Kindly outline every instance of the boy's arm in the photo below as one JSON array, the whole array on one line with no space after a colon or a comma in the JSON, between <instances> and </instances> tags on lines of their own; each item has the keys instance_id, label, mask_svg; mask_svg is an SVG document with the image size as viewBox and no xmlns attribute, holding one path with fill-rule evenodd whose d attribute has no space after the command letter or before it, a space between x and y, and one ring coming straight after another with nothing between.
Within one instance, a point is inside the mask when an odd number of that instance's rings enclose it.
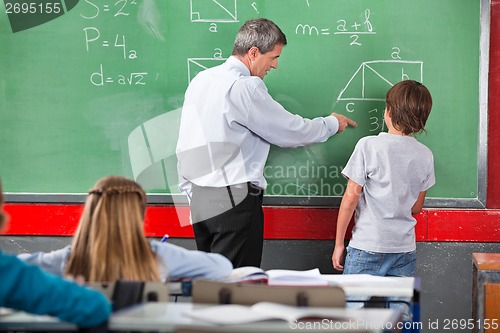
<instances>
[{"instance_id":1,"label":"boy's arm","mask_svg":"<svg viewBox=\"0 0 500 333\"><path fill-rule=\"evenodd\" d=\"M420 192L417 200L414 204L412 208L412 214L418 214L421 210L424 204L425 199L426 195L426 191L421 191L423 192Z\"/></svg>"},{"instance_id":2,"label":"boy's arm","mask_svg":"<svg viewBox=\"0 0 500 333\"><path fill-rule=\"evenodd\" d=\"M345 247L344 245L345 235L349 224L351 220L362 190L362 187L350 179L348 181L346 190L343 196L339 211L337 222L336 236L335 247L332 256L333 267L337 270L343 270L342 259Z\"/></svg>"}]
</instances>

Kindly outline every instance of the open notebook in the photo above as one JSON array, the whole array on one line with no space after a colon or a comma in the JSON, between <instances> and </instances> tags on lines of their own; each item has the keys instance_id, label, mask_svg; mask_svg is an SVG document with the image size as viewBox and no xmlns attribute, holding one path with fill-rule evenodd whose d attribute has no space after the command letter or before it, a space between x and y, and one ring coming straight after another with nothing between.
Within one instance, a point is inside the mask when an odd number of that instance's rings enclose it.
<instances>
[{"instance_id":1,"label":"open notebook","mask_svg":"<svg viewBox=\"0 0 500 333\"><path fill-rule=\"evenodd\" d=\"M310 286L325 286L329 284L328 281L323 278L318 268L303 271L297 270L274 269L265 271L259 267L247 266L235 268L225 282L242 282L265 283L269 285L292 285L299 286L297 285Z\"/></svg>"}]
</instances>

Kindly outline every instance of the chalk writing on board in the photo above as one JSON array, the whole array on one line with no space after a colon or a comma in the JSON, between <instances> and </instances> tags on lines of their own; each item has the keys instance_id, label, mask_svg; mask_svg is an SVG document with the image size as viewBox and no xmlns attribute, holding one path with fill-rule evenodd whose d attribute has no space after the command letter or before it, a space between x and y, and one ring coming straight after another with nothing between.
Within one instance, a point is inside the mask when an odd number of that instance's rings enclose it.
<instances>
[{"instance_id":1,"label":"chalk writing on board","mask_svg":"<svg viewBox=\"0 0 500 333\"><path fill-rule=\"evenodd\" d=\"M364 13L365 19L362 24L355 21L349 25L348 25L347 21L343 19L338 21L337 30L334 34L341 34L350 35L351 43L350 41L350 46L361 46L362 44L360 40L360 35L371 34L376 34L370 21L371 12L370 9L366 9Z\"/></svg>"},{"instance_id":2,"label":"chalk writing on board","mask_svg":"<svg viewBox=\"0 0 500 333\"><path fill-rule=\"evenodd\" d=\"M295 32L296 34L309 35L309 36L314 35L320 35L320 31L321 31L321 35L329 35L330 33L330 29L328 28L319 28L314 25L304 24L301 23L296 26Z\"/></svg>"},{"instance_id":3,"label":"chalk writing on board","mask_svg":"<svg viewBox=\"0 0 500 333\"><path fill-rule=\"evenodd\" d=\"M372 132L377 132L375 133L381 132L385 130L385 122L383 118L378 116L378 109L373 109L368 111L368 112L370 116L369 121L370 119L370 126L369 131ZM374 111L376 113L373 115Z\"/></svg>"},{"instance_id":4,"label":"chalk writing on board","mask_svg":"<svg viewBox=\"0 0 500 333\"><path fill-rule=\"evenodd\" d=\"M337 21L338 25L337 26L337 30L334 34L375 34L373 27L370 21L371 11L367 8L364 13L365 19L362 24L355 21L349 26L347 21L343 19ZM360 30L363 26L365 30Z\"/></svg>"},{"instance_id":5,"label":"chalk writing on board","mask_svg":"<svg viewBox=\"0 0 500 333\"><path fill-rule=\"evenodd\" d=\"M252 6L252 7L255 11L258 15L259 14L259 10L257 9L257 5L254 1L251 6Z\"/></svg>"},{"instance_id":6,"label":"chalk writing on board","mask_svg":"<svg viewBox=\"0 0 500 333\"><path fill-rule=\"evenodd\" d=\"M370 20L371 13L370 9L366 9L364 13L365 18L362 23L355 21L351 23L344 19L338 20L336 30L332 33L330 27L319 27L315 25L306 23L298 23L295 29L295 34L300 35L317 36L341 35L350 35L351 40L350 45L353 46L361 46L360 35L375 35L376 33Z\"/></svg>"},{"instance_id":7,"label":"chalk writing on board","mask_svg":"<svg viewBox=\"0 0 500 333\"><path fill-rule=\"evenodd\" d=\"M135 72L123 74L119 74L115 77L106 75L102 64L100 64L99 71L95 72L90 75L90 79L91 83L95 86L103 86L106 84L111 84L115 83L119 85L146 85L145 79L148 74L147 72Z\"/></svg>"},{"instance_id":8,"label":"chalk writing on board","mask_svg":"<svg viewBox=\"0 0 500 333\"><path fill-rule=\"evenodd\" d=\"M99 29L92 27L87 27L83 29L85 36L85 42L87 53L90 49L90 45L93 43L97 43L101 46L105 48L110 47L121 48L123 56L123 59L136 59L138 56L136 50L127 50L126 43L126 36L117 34L114 37L114 41L110 41L109 39L104 39L100 40L101 35Z\"/></svg>"},{"instance_id":9,"label":"chalk writing on board","mask_svg":"<svg viewBox=\"0 0 500 333\"><path fill-rule=\"evenodd\" d=\"M90 6L87 6L88 9L80 13L81 17L89 20L97 18L102 12L106 14L111 14L115 17L122 16L130 16L129 10L130 6L135 6L138 4L136 0L122 0L116 1L112 8L108 4L104 4L99 1L94 2L90 0L84 0Z\"/></svg>"},{"instance_id":10,"label":"chalk writing on board","mask_svg":"<svg viewBox=\"0 0 500 333\"><path fill-rule=\"evenodd\" d=\"M193 78L200 72L206 69L223 63L226 59L227 58L188 58L187 60L188 76L188 83L190 83Z\"/></svg>"},{"instance_id":11,"label":"chalk writing on board","mask_svg":"<svg viewBox=\"0 0 500 333\"><path fill-rule=\"evenodd\" d=\"M385 92L396 83L402 80L409 79L413 79L423 83L423 61L385 60L378 60L376 61L368 61L364 62L359 66L346 85L341 91L337 99L338 101L345 100L384 101Z\"/></svg>"},{"instance_id":12,"label":"chalk writing on board","mask_svg":"<svg viewBox=\"0 0 500 333\"><path fill-rule=\"evenodd\" d=\"M238 22L237 13L237 5L236 0L190 0L190 14L191 22Z\"/></svg>"},{"instance_id":13,"label":"chalk writing on board","mask_svg":"<svg viewBox=\"0 0 500 333\"><path fill-rule=\"evenodd\" d=\"M127 39L125 34L114 33L110 35L105 32L101 34L101 29L95 26L88 26L83 28L85 47L85 51L90 52L98 48L119 50L116 57L126 60L134 60L139 58L138 52L134 49L128 48L127 43ZM148 71L137 71L131 72L124 69L122 73L115 74L111 75L107 73L105 65L101 63L98 68L98 70L91 73L89 79L92 85L99 87L111 84L115 84L123 86L142 86L147 85L145 81ZM137 8L137 0L124 0L116 1L113 6L105 3L92 2L91 0L86 0L87 7L83 8L79 16L85 20L96 20L101 13L108 14L112 14L113 18L123 17L124 19L128 19L131 10Z\"/></svg>"}]
</instances>

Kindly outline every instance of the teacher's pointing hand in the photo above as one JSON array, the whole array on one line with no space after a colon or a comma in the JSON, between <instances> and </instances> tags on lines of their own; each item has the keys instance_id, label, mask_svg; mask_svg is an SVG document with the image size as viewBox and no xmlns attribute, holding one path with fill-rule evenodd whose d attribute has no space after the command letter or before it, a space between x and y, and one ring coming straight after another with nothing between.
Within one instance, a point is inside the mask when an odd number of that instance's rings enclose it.
<instances>
[{"instance_id":1,"label":"teacher's pointing hand","mask_svg":"<svg viewBox=\"0 0 500 333\"><path fill-rule=\"evenodd\" d=\"M338 129L338 133L343 132L348 126L357 127L357 123L351 119L347 117L336 113L332 113L331 115L337 118L339 126Z\"/></svg>"}]
</instances>

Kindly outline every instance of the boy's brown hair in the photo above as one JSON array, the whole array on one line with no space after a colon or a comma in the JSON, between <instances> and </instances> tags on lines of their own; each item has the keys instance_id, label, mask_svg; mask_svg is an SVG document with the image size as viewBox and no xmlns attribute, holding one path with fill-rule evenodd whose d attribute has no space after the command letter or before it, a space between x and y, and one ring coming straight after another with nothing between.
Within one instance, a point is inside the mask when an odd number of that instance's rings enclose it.
<instances>
[{"instance_id":1,"label":"boy's brown hair","mask_svg":"<svg viewBox=\"0 0 500 333\"><path fill-rule=\"evenodd\" d=\"M432 107L432 98L430 92L425 86L418 82L413 80L404 80L391 87L386 95L386 108L391 114L391 118L394 128L406 135L414 133L418 133L425 130L424 128Z\"/></svg>"}]
</instances>

